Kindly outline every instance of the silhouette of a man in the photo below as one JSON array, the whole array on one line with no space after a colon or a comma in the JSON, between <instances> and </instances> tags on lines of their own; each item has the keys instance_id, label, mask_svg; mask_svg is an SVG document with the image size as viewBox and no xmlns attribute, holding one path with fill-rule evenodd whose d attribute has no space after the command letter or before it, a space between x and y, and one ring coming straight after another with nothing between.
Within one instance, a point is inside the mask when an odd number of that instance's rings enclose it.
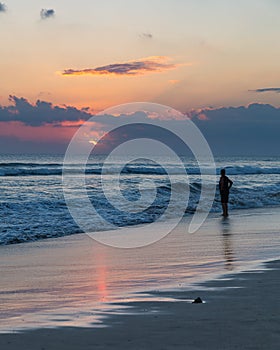
<instances>
[{"instance_id":1,"label":"silhouette of a man","mask_svg":"<svg viewBox=\"0 0 280 350\"><path fill-rule=\"evenodd\" d=\"M233 184L233 182L226 176L226 172L225 169L221 169L221 175L219 183L219 187L221 199L222 206L223 212L222 216L227 217L228 215L228 205L229 191Z\"/></svg>"}]
</instances>

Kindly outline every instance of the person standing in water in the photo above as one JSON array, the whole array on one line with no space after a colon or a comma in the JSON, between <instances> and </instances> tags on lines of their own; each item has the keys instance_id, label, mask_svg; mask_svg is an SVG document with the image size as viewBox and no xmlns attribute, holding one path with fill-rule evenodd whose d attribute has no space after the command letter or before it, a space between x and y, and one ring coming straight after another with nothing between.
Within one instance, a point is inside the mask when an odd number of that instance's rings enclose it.
<instances>
[{"instance_id":1,"label":"person standing in water","mask_svg":"<svg viewBox=\"0 0 280 350\"><path fill-rule=\"evenodd\" d=\"M225 169L221 169L221 175L219 183L219 187L221 199L222 206L223 212L222 216L227 217L228 215L228 205L229 191L233 184L233 182L226 176L226 172Z\"/></svg>"}]
</instances>

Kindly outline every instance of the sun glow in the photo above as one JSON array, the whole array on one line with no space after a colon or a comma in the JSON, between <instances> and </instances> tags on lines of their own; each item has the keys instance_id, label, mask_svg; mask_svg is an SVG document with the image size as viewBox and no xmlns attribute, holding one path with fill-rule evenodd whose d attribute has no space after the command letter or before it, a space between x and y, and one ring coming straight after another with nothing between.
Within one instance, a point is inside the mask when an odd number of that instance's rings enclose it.
<instances>
[{"instance_id":1,"label":"sun glow","mask_svg":"<svg viewBox=\"0 0 280 350\"><path fill-rule=\"evenodd\" d=\"M89 140L89 144L90 143L94 145L98 144L97 143L97 141L93 140Z\"/></svg>"}]
</instances>

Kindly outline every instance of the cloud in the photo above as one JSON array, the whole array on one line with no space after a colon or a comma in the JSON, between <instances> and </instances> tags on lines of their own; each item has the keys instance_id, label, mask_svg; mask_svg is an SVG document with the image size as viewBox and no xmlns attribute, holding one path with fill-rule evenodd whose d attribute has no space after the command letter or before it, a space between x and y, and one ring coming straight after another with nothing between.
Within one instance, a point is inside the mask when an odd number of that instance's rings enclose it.
<instances>
[{"instance_id":1,"label":"cloud","mask_svg":"<svg viewBox=\"0 0 280 350\"><path fill-rule=\"evenodd\" d=\"M72 121L86 120L92 116L87 109L82 109L80 110L74 107L70 106L56 106L51 103L44 101L38 100L34 105L29 102L24 98L19 98L15 96L10 96L10 100L12 104L8 106L0 106L0 122L20 122L26 125L33 126L39 126L48 124L59 125L64 121Z\"/></svg>"},{"instance_id":2,"label":"cloud","mask_svg":"<svg viewBox=\"0 0 280 350\"><path fill-rule=\"evenodd\" d=\"M0 2L0 12L6 12L7 11L7 7L4 3Z\"/></svg>"},{"instance_id":3,"label":"cloud","mask_svg":"<svg viewBox=\"0 0 280 350\"><path fill-rule=\"evenodd\" d=\"M42 9L40 12L41 19L43 19L44 20L55 16L55 10L53 9Z\"/></svg>"},{"instance_id":4,"label":"cloud","mask_svg":"<svg viewBox=\"0 0 280 350\"><path fill-rule=\"evenodd\" d=\"M187 126L186 120L190 118L199 128L206 139L214 155L225 156L232 156L237 155L256 156L261 155L266 156L279 155L280 141L279 135L280 125L280 109L268 104L262 104L254 103L247 106L234 107L206 108L198 110L193 110L185 114L183 118L179 119L171 115L169 119L161 119L161 126L167 130L179 130L177 131L187 130ZM117 129L109 138L105 137L99 147L99 152L105 154L115 147L117 147L121 140L124 142L130 139L135 139L143 137L154 139L164 143L166 141L173 146L178 154L186 155L190 154L185 145L179 142L168 133L163 130L161 132L156 128L150 127L146 127L146 122L155 117L154 113L140 112L116 116L106 115L93 117L92 132L99 130L102 134L110 127L117 126L128 117L132 127L127 128L123 131ZM147 150L147 154L158 151L157 149ZM130 152L137 154L137 149L130 148ZM138 124L140 128L132 126ZM142 128L140 124L144 124Z\"/></svg>"},{"instance_id":5,"label":"cloud","mask_svg":"<svg viewBox=\"0 0 280 350\"><path fill-rule=\"evenodd\" d=\"M93 68L81 69L67 69L62 72L62 75L66 76L69 75L102 75L125 76L132 76L141 75L153 72L162 72L170 69L174 69L180 65L176 64L171 64L167 62L170 60L168 57L161 56L154 56L137 60L120 63L111 64L103 66Z\"/></svg>"},{"instance_id":6,"label":"cloud","mask_svg":"<svg viewBox=\"0 0 280 350\"><path fill-rule=\"evenodd\" d=\"M280 129L280 109L269 104L264 104L254 103L247 106L234 107L208 108L189 112L188 114L200 129L208 141L214 154L223 155L277 155L280 145L279 131Z\"/></svg>"},{"instance_id":7,"label":"cloud","mask_svg":"<svg viewBox=\"0 0 280 350\"><path fill-rule=\"evenodd\" d=\"M33 141L32 148L38 141L38 145L44 140L46 148L49 141L52 145L57 144L58 150L66 149L72 135L82 122L91 118L90 128L94 141L111 127L119 125L119 118L127 120L127 117L133 123L144 123L151 119L160 117L163 126L168 130L173 129L184 130L186 126L186 119L191 119L199 128L207 140L212 150L215 155L250 155L254 156L261 155L269 156L274 155L279 155L280 143L279 133L280 127L280 109L269 104L254 103L247 106L211 108L206 108L188 111L183 118L172 114L166 118L147 111L140 111L126 114L114 115L93 115L88 108L79 109L71 106L58 106L48 102L39 100L33 105L24 98L10 96L10 106L0 106L0 135L5 139L6 145L11 145L15 142L8 142L11 137L26 141L26 149L21 141L20 151L29 150L29 141ZM131 129L129 136L114 134L114 144L118 144L118 138L135 137L143 136L143 130ZM156 135L157 131L150 128L145 136L160 139L163 143L165 137L171 137L166 134ZM177 153L185 152L184 147L175 141ZM102 151L107 148L106 141L101 144ZM14 146L7 146L5 151L14 150ZM111 138L108 143L108 147L113 147Z\"/></svg>"},{"instance_id":8,"label":"cloud","mask_svg":"<svg viewBox=\"0 0 280 350\"><path fill-rule=\"evenodd\" d=\"M152 39L153 37L153 35L152 34L148 32L145 32L141 34L140 37L146 39Z\"/></svg>"},{"instance_id":9,"label":"cloud","mask_svg":"<svg viewBox=\"0 0 280 350\"><path fill-rule=\"evenodd\" d=\"M172 85L176 85L176 84L180 83L180 80L176 79L171 80L167 81Z\"/></svg>"},{"instance_id":10,"label":"cloud","mask_svg":"<svg viewBox=\"0 0 280 350\"><path fill-rule=\"evenodd\" d=\"M258 88L260 89L250 90L248 91L260 93L267 92L273 92L280 93L280 88Z\"/></svg>"}]
</instances>

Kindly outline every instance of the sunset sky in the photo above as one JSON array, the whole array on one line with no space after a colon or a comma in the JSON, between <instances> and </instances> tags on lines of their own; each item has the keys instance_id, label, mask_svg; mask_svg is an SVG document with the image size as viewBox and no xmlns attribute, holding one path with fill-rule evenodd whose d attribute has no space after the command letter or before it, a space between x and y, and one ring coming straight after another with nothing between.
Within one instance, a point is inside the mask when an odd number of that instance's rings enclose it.
<instances>
[{"instance_id":1,"label":"sunset sky","mask_svg":"<svg viewBox=\"0 0 280 350\"><path fill-rule=\"evenodd\" d=\"M66 143L81 120L108 107L127 102L149 101L168 105L184 113L194 110L217 110L241 107L246 108L252 103L266 104L262 112L267 119L271 110L280 117L280 67L279 63L280 51L279 39L280 29L280 2L276 0L165 0L106 0L102 1L88 0L74 1L58 0L6 0L0 2L0 36L1 40L0 63L0 130L2 152L16 151L16 147L25 147L29 151L34 142L51 143L54 151L57 144ZM62 117L57 120L54 108L63 109ZM46 118L46 108L52 111ZM38 104L36 100L45 101Z\"/></svg>"}]
</instances>

